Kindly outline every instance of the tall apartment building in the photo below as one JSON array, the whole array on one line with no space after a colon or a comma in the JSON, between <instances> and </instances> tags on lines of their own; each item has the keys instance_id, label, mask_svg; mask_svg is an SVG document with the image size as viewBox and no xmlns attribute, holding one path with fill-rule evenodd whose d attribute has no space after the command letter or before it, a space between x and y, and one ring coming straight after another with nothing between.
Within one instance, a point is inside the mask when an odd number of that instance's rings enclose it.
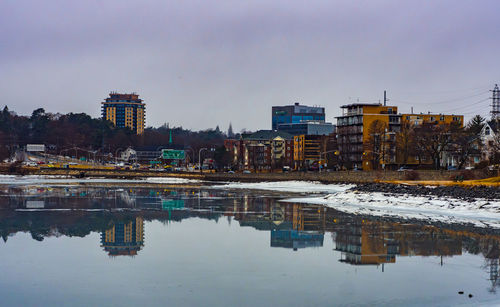
<instances>
[{"instance_id":1,"label":"tall apartment building","mask_svg":"<svg viewBox=\"0 0 500 307\"><path fill-rule=\"evenodd\" d=\"M122 94L114 92L111 92L104 102L102 102L102 115L103 119L113 122L114 125L121 128L127 127L137 134L141 134L144 132L145 124L145 105L141 99L139 99L139 95L135 93L127 94Z\"/></svg>"},{"instance_id":2,"label":"tall apartment building","mask_svg":"<svg viewBox=\"0 0 500 307\"><path fill-rule=\"evenodd\" d=\"M278 124L296 124L307 121L325 122L325 108L321 107L312 107L295 103L294 105L280 106L272 106L272 130L278 130Z\"/></svg>"},{"instance_id":3,"label":"tall apartment building","mask_svg":"<svg viewBox=\"0 0 500 307\"><path fill-rule=\"evenodd\" d=\"M421 126L425 123L433 125L457 125L463 128L464 120L463 115L428 114L398 114L396 106L384 106L380 104L373 104L357 103L341 106L343 112L342 116L337 117L337 140L340 157L340 163L347 168L356 168L365 170L382 169L395 169L401 161L397 159L396 139L402 124L409 124L413 127ZM432 164L432 160L419 161L411 155L404 164ZM442 159L453 166L454 157L449 154Z\"/></svg>"},{"instance_id":4,"label":"tall apartment building","mask_svg":"<svg viewBox=\"0 0 500 307\"><path fill-rule=\"evenodd\" d=\"M401 119L401 115L398 115L396 106L384 106L380 104L357 103L341 106L343 111L342 116L337 117L337 128L338 144L341 162L345 168L354 168L366 170L385 168L396 163L395 134L400 131ZM378 127L373 127L378 123ZM375 155L378 159L373 159ZM376 163L381 165L374 165Z\"/></svg>"}]
</instances>

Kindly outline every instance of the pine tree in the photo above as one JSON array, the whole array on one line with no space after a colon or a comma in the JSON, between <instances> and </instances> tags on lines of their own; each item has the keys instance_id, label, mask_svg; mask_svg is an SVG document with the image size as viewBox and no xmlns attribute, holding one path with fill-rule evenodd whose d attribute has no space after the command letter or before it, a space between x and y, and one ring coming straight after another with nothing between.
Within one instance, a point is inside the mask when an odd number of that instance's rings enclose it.
<instances>
[{"instance_id":1,"label":"pine tree","mask_svg":"<svg viewBox=\"0 0 500 307\"><path fill-rule=\"evenodd\" d=\"M483 127L485 122L485 118L484 118L480 115L475 115L469 122L467 126L467 129L474 135L479 135Z\"/></svg>"},{"instance_id":2,"label":"pine tree","mask_svg":"<svg viewBox=\"0 0 500 307\"><path fill-rule=\"evenodd\" d=\"M232 127L232 123L230 122L228 130L227 135L229 138L233 138L234 136L233 128Z\"/></svg>"}]
</instances>

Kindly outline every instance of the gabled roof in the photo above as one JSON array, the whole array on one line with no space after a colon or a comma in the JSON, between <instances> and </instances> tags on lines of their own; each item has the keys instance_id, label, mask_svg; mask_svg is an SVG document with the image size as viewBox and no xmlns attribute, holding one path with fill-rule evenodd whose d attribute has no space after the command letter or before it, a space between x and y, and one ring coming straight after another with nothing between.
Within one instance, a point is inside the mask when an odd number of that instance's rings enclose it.
<instances>
[{"instance_id":1,"label":"gabled roof","mask_svg":"<svg viewBox=\"0 0 500 307\"><path fill-rule=\"evenodd\" d=\"M495 134L498 133L498 121L496 120L491 120L486 123L491 129L492 129Z\"/></svg>"},{"instance_id":2,"label":"gabled roof","mask_svg":"<svg viewBox=\"0 0 500 307\"><path fill-rule=\"evenodd\" d=\"M244 141L245 140L271 140L277 137L280 137L286 140L292 140L293 136L287 132L271 130L260 130L248 136L243 136Z\"/></svg>"}]
</instances>

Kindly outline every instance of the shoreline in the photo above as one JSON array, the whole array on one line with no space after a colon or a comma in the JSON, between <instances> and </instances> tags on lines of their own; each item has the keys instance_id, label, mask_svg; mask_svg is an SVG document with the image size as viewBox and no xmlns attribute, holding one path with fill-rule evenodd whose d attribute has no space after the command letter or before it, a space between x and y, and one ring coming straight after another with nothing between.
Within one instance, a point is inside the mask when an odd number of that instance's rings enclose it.
<instances>
[{"instance_id":1,"label":"shoreline","mask_svg":"<svg viewBox=\"0 0 500 307\"><path fill-rule=\"evenodd\" d=\"M422 170L409 172L387 171L351 171L319 172L284 172L232 173L213 172L209 173L179 172L169 172L150 170L115 170L72 168L33 168L25 167L16 170L0 169L0 175L16 175L65 176L69 178L91 178L124 179L163 178L174 178L193 179L216 182L250 182L299 181L315 181L327 184L359 184L372 183L403 184L407 185L458 186L478 185L491 186L500 186L500 181L497 171L477 170L469 171ZM455 178L467 174L464 181L456 182Z\"/></svg>"}]
</instances>

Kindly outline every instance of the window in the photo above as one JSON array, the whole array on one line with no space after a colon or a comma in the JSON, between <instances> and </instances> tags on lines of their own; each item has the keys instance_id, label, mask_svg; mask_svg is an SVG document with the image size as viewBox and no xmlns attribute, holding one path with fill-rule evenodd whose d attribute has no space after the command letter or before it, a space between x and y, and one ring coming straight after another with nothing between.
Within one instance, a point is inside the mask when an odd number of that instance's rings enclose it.
<instances>
[{"instance_id":1,"label":"window","mask_svg":"<svg viewBox=\"0 0 500 307\"><path fill-rule=\"evenodd\" d=\"M431 116L430 119L431 122L434 122L435 121L435 117Z\"/></svg>"},{"instance_id":2,"label":"window","mask_svg":"<svg viewBox=\"0 0 500 307\"><path fill-rule=\"evenodd\" d=\"M444 121L445 117L443 116L441 116L440 119L442 121Z\"/></svg>"},{"instance_id":3,"label":"window","mask_svg":"<svg viewBox=\"0 0 500 307\"><path fill-rule=\"evenodd\" d=\"M485 129L485 135L490 135L490 129L491 128L487 127Z\"/></svg>"}]
</instances>

